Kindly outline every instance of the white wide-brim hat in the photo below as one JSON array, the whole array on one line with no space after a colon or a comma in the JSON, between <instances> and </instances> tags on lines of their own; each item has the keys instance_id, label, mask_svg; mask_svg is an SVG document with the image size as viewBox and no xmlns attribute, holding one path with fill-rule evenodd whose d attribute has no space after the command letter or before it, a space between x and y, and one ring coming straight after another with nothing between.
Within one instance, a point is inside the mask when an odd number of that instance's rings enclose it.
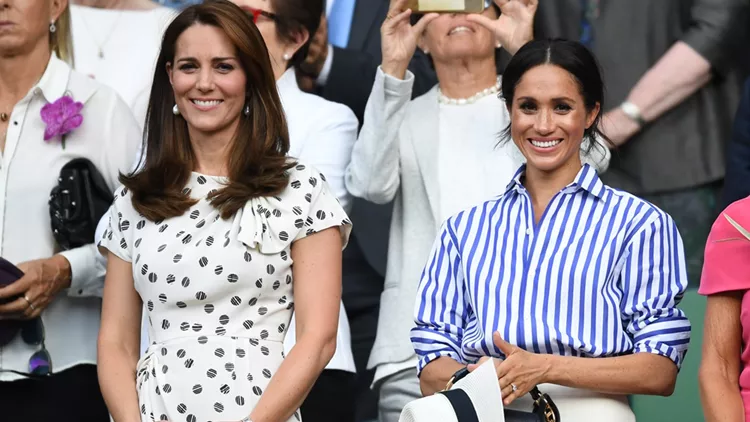
<instances>
[{"instance_id":1,"label":"white wide-brim hat","mask_svg":"<svg viewBox=\"0 0 750 422\"><path fill-rule=\"evenodd\" d=\"M501 393L494 363L492 359L488 360L462 379L455 383L448 394L439 393L410 402L404 407L398 422L457 422L465 420L476 420L480 422L495 422L503 418L504 410Z\"/></svg>"}]
</instances>

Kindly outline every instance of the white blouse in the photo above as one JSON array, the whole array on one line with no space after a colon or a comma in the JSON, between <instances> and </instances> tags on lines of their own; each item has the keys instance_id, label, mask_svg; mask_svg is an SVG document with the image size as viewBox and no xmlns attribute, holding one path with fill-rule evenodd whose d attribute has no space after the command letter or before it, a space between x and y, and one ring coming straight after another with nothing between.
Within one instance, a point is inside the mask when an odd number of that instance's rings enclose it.
<instances>
[{"instance_id":1,"label":"white blouse","mask_svg":"<svg viewBox=\"0 0 750 422\"><path fill-rule=\"evenodd\" d=\"M160 7L149 10L114 10L71 5L72 32L75 70L92 77L98 81L115 89L132 110L142 128L144 125L155 65L159 53L163 33L176 14L174 10L164 7Z\"/></svg>"},{"instance_id":2,"label":"white blouse","mask_svg":"<svg viewBox=\"0 0 750 422\"><path fill-rule=\"evenodd\" d=\"M444 221L449 217L470 206L477 205L503 192L506 181L510 181L519 165L520 153L513 142L500 143L499 135L509 123L509 117L504 102L498 99L496 95L488 95L471 104L461 105L440 104L439 109L438 154L439 168L445 170L438 173L440 189L440 220ZM489 183L477 183L477 181L493 181Z\"/></svg>"},{"instance_id":3,"label":"white blouse","mask_svg":"<svg viewBox=\"0 0 750 422\"><path fill-rule=\"evenodd\" d=\"M116 189L119 171L127 171L141 137L139 126L128 107L112 90L72 70L53 54L41 79L13 109L10 116L5 149L2 154L0 170L0 255L15 264L50 257L59 251L51 231L48 202L50 192L56 185L61 168L73 158L86 157L94 163L111 189ZM51 356L53 371L58 372L79 364L96 364L96 344L99 327L104 268L96 263L97 251L93 244L60 253L70 262L72 273L71 287L61 292L41 315L45 326L46 346ZM67 93L83 104L83 124L67 135L64 150L58 137L45 142L43 138L45 127L40 114L42 106L57 100ZM28 372L28 360L39 347L26 345L18 335L10 344L0 348L0 371L9 370ZM10 381L21 378L11 373L0 372L0 381Z\"/></svg>"}]
</instances>

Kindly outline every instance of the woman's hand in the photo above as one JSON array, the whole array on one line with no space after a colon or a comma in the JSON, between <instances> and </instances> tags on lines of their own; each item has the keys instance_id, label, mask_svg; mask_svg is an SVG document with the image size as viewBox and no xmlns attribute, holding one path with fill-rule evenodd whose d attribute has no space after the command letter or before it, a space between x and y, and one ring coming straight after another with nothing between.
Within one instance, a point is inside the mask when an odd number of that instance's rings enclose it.
<instances>
[{"instance_id":1,"label":"woman's hand","mask_svg":"<svg viewBox=\"0 0 750 422\"><path fill-rule=\"evenodd\" d=\"M550 368L550 363L546 356L528 352L505 342L496 331L493 335L494 344L507 356L504 360L493 358L502 394L504 405L509 405L516 399L525 395L533 388L539 384L544 383ZM471 372L489 358L484 357L476 364L469 365L468 368Z\"/></svg>"},{"instance_id":2,"label":"woman's hand","mask_svg":"<svg viewBox=\"0 0 750 422\"><path fill-rule=\"evenodd\" d=\"M387 17L381 27L382 47L382 68L385 73L400 80L404 78L410 61L414 54L420 37L429 23L440 15L433 13L425 15L416 25L412 26L410 22L411 10L406 8L407 0L391 0Z\"/></svg>"},{"instance_id":3,"label":"woman's hand","mask_svg":"<svg viewBox=\"0 0 750 422\"><path fill-rule=\"evenodd\" d=\"M42 312L52 301L62 289L70 287L71 277L70 263L61 255L56 255L50 258L25 262L18 265L19 269L24 272L24 276L11 285L0 289L0 299L5 299L20 296L12 302L0 306L0 319L7 318L33 319L39 316Z\"/></svg>"},{"instance_id":4,"label":"woman's hand","mask_svg":"<svg viewBox=\"0 0 750 422\"><path fill-rule=\"evenodd\" d=\"M501 16L495 20L491 19L484 15L474 14L467 16L468 20L481 25L485 27L493 33L502 44L506 51L513 55L525 44L533 40L533 29L534 17L538 6L539 0L494 0L496 5L501 9Z\"/></svg>"}]
</instances>

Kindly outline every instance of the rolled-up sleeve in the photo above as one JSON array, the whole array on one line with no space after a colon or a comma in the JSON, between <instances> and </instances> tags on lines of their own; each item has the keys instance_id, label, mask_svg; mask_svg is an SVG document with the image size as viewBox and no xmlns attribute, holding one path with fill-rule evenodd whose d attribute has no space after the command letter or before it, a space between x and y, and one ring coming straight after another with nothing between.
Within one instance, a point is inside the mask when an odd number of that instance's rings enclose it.
<instances>
[{"instance_id":1,"label":"rolled-up sleeve","mask_svg":"<svg viewBox=\"0 0 750 422\"><path fill-rule=\"evenodd\" d=\"M419 375L426 365L439 357L448 356L459 362L465 361L461 352L461 344L464 330L468 317L468 307L465 301L464 274L455 234L450 228L450 219L443 227L434 244L431 255L421 277L415 307L415 319L416 325L411 332L411 342L419 358L417 371Z\"/></svg>"},{"instance_id":2,"label":"rolled-up sleeve","mask_svg":"<svg viewBox=\"0 0 750 422\"><path fill-rule=\"evenodd\" d=\"M656 217L645 223L632 237L629 243L628 254L621 275L624 296L622 304L623 320L633 343L633 353L647 352L668 357L680 368L688 348L691 328L690 323L683 311L677 308L688 284L683 244L675 223L667 214L656 212Z\"/></svg>"},{"instance_id":3,"label":"rolled-up sleeve","mask_svg":"<svg viewBox=\"0 0 750 422\"><path fill-rule=\"evenodd\" d=\"M697 0L693 6L691 12L690 28L685 34L682 40L708 61L716 70L725 71L730 66L739 48L744 48L745 37L750 9L750 0Z\"/></svg>"}]
</instances>

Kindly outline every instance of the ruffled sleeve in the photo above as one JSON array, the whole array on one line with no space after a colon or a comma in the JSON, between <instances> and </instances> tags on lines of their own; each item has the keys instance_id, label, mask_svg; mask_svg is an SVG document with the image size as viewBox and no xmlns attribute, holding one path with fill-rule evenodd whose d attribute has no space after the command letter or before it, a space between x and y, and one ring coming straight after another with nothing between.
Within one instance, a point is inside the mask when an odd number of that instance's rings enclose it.
<instances>
[{"instance_id":1,"label":"ruffled sleeve","mask_svg":"<svg viewBox=\"0 0 750 422\"><path fill-rule=\"evenodd\" d=\"M310 166L299 163L290 172L289 185L279 196L254 198L249 201L241 211L238 239L250 248L257 248L262 254L276 254L286 249L295 241L317 232L333 227L339 227L343 246L347 245L351 229L351 223L345 211L331 191L323 174Z\"/></svg>"},{"instance_id":2,"label":"ruffled sleeve","mask_svg":"<svg viewBox=\"0 0 750 422\"><path fill-rule=\"evenodd\" d=\"M107 249L120 258L128 262L132 262L132 255L133 247L132 240L133 236L132 234L138 222L133 220L133 216L137 214L132 206L131 199L128 189L124 187L120 187L115 193L114 197L114 201L109 210L107 227L103 233L98 245Z\"/></svg>"},{"instance_id":3,"label":"ruffled sleeve","mask_svg":"<svg viewBox=\"0 0 750 422\"><path fill-rule=\"evenodd\" d=\"M714 223L706 244L699 294L708 295L730 291L746 290L750 289L750 236L750 197L733 203L722 212Z\"/></svg>"}]
</instances>

